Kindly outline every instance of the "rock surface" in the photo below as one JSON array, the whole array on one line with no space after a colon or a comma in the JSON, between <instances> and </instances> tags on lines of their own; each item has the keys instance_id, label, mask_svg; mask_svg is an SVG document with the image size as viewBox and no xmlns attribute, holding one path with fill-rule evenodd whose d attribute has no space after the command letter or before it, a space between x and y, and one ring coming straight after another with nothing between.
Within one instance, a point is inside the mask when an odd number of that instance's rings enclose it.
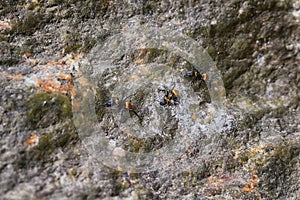
<instances>
[{"instance_id":1,"label":"rock surface","mask_svg":"<svg viewBox=\"0 0 300 200\"><path fill-rule=\"evenodd\" d=\"M17 1L0 1L0 99L0 193L1 199L185 199L300 199L300 193L300 122L299 98L300 78L300 0L253 0L245 1L235 0L217 1L213 0L169 1L163 0L137 1L95 0L77 1L43 0ZM187 158L197 165L196 169L180 171L172 165L153 172L137 173L114 169L105 166L91 156L80 138L72 120L72 108L76 110L76 105L71 105L74 92L73 80L80 67L80 63L95 45L109 37L119 33L137 18L144 24L148 23L182 32L201 44L215 61L222 75L227 95L225 106L228 113L228 119L221 132L212 137L210 153L203 150L208 143L205 137L195 137L195 149L187 151ZM145 60L163 60L164 52L147 51ZM132 151L144 150L148 148L136 140L131 140ZM174 59L173 64L181 64L182 60ZM125 156L123 150L115 153ZM97 114L101 118L101 108Z\"/></svg>"}]
</instances>

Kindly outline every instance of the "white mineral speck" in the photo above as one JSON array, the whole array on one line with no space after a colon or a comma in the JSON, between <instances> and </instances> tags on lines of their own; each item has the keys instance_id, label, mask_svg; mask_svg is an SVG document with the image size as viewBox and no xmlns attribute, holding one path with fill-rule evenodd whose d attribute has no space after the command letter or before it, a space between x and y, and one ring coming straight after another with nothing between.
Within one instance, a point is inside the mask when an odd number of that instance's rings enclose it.
<instances>
[{"instance_id":1,"label":"white mineral speck","mask_svg":"<svg viewBox=\"0 0 300 200\"><path fill-rule=\"evenodd\" d=\"M118 157L125 157L126 153L124 149L119 147L116 147L113 151L113 156Z\"/></svg>"}]
</instances>

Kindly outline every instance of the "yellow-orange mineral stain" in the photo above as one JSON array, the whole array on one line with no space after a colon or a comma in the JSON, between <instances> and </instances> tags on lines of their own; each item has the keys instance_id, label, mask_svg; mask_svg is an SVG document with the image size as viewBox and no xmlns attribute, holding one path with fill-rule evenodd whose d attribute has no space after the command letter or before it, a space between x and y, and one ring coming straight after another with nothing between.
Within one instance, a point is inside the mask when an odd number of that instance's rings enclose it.
<instances>
[{"instance_id":1,"label":"yellow-orange mineral stain","mask_svg":"<svg viewBox=\"0 0 300 200\"><path fill-rule=\"evenodd\" d=\"M26 140L27 144L32 145L37 144L39 140L39 136L35 134L36 135L33 135Z\"/></svg>"}]
</instances>

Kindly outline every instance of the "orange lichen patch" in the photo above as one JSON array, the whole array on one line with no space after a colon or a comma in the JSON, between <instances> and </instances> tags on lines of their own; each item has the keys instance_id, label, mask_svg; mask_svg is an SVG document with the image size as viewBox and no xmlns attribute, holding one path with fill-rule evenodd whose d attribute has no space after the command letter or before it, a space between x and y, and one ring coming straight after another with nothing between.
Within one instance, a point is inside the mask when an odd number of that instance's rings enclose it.
<instances>
[{"instance_id":1,"label":"orange lichen patch","mask_svg":"<svg viewBox=\"0 0 300 200\"><path fill-rule=\"evenodd\" d=\"M207 180L205 184L204 183L205 189L204 187L206 195L209 196L219 195L228 188L232 188L232 185L236 186L236 184L239 184L243 181L239 174L220 173L218 173L218 174L210 176Z\"/></svg>"},{"instance_id":2,"label":"orange lichen patch","mask_svg":"<svg viewBox=\"0 0 300 200\"><path fill-rule=\"evenodd\" d=\"M9 20L6 19L2 20L4 21L0 20L0 31L3 30L12 30L12 27Z\"/></svg>"},{"instance_id":3,"label":"orange lichen patch","mask_svg":"<svg viewBox=\"0 0 300 200\"><path fill-rule=\"evenodd\" d=\"M60 59L53 61L49 61L48 63L40 65L35 66L37 80L36 85L39 88L49 93L60 92L58 93L66 94L72 97L76 92L74 89L74 84L73 82L74 78L78 78L81 85L85 86L89 85L88 80L84 80L79 78L80 74L78 71L79 62L83 55L81 54L70 54ZM26 58L31 56L30 54L24 54L27 63L32 59ZM37 61L33 64L37 65ZM36 80L34 77L32 80Z\"/></svg>"},{"instance_id":4,"label":"orange lichen patch","mask_svg":"<svg viewBox=\"0 0 300 200\"><path fill-rule=\"evenodd\" d=\"M81 54L71 54L73 55L69 55L59 60L55 61L51 61L43 65L37 66L41 69L49 69L54 70L52 69L63 70L70 70L75 64L79 62L83 55Z\"/></svg>"},{"instance_id":5,"label":"orange lichen patch","mask_svg":"<svg viewBox=\"0 0 300 200\"><path fill-rule=\"evenodd\" d=\"M252 187L251 186L248 182L242 190L244 192L255 192L256 190Z\"/></svg>"},{"instance_id":6,"label":"orange lichen patch","mask_svg":"<svg viewBox=\"0 0 300 200\"><path fill-rule=\"evenodd\" d=\"M64 60L61 60L57 61L52 61L46 64L46 65L41 66L39 67L51 69L56 69L60 70L64 69L68 69L71 67L68 65L66 65L66 61Z\"/></svg>"},{"instance_id":7,"label":"orange lichen patch","mask_svg":"<svg viewBox=\"0 0 300 200\"><path fill-rule=\"evenodd\" d=\"M23 75L21 74L11 74L7 75L7 78L12 79L22 80L23 79Z\"/></svg>"},{"instance_id":8,"label":"orange lichen patch","mask_svg":"<svg viewBox=\"0 0 300 200\"><path fill-rule=\"evenodd\" d=\"M42 79L38 80L37 85L40 89L41 88L46 91L51 93L54 92L58 92L58 91L60 87L60 83L58 82L51 81L47 80L40 80Z\"/></svg>"},{"instance_id":9,"label":"orange lichen patch","mask_svg":"<svg viewBox=\"0 0 300 200\"><path fill-rule=\"evenodd\" d=\"M63 80L70 81L72 80L72 78L71 74L60 73L59 76L59 78Z\"/></svg>"},{"instance_id":10,"label":"orange lichen patch","mask_svg":"<svg viewBox=\"0 0 300 200\"><path fill-rule=\"evenodd\" d=\"M223 187L225 182L229 180L230 179L226 176L211 176L208 178L208 182L205 185L205 187L208 187L205 190L206 196L213 196L218 195L222 193L222 187Z\"/></svg>"},{"instance_id":11,"label":"orange lichen patch","mask_svg":"<svg viewBox=\"0 0 300 200\"><path fill-rule=\"evenodd\" d=\"M62 86L59 82L43 80L38 80L38 86L47 92L53 93L54 92L60 92L64 94L67 94L70 89L69 87L71 86L67 85Z\"/></svg>"},{"instance_id":12,"label":"orange lichen patch","mask_svg":"<svg viewBox=\"0 0 300 200\"><path fill-rule=\"evenodd\" d=\"M223 175L211 176L208 178L207 184L206 182L205 186L209 188L214 188L223 187L233 179L228 176L229 175L224 174Z\"/></svg>"},{"instance_id":13,"label":"orange lichen patch","mask_svg":"<svg viewBox=\"0 0 300 200\"><path fill-rule=\"evenodd\" d=\"M33 135L27 139L26 142L26 143L30 145L34 145L38 143L39 139L39 136L37 135Z\"/></svg>"},{"instance_id":14,"label":"orange lichen patch","mask_svg":"<svg viewBox=\"0 0 300 200\"><path fill-rule=\"evenodd\" d=\"M72 76L70 75L62 74L62 73L58 75L58 78L54 79L39 79L37 82L37 87L38 87L49 93L58 92L65 94L73 94L73 88L74 86L72 82Z\"/></svg>"},{"instance_id":15,"label":"orange lichen patch","mask_svg":"<svg viewBox=\"0 0 300 200\"><path fill-rule=\"evenodd\" d=\"M259 180L258 176L256 175L257 173L257 171L254 171L251 177L251 179L250 183L246 183L246 184L242 190L244 192L254 192L256 191L255 188L258 184Z\"/></svg>"}]
</instances>

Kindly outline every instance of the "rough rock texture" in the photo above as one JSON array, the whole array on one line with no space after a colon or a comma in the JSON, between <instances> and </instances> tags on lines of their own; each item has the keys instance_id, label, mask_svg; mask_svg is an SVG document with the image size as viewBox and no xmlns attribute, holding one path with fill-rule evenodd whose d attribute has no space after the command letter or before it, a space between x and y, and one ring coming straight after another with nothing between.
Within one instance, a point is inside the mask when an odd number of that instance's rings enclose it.
<instances>
[{"instance_id":1,"label":"rough rock texture","mask_svg":"<svg viewBox=\"0 0 300 200\"><path fill-rule=\"evenodd\" d=\"M300 199L300 126L299 90L300 86L300 0L251 0L247 1L233 0L180 0L176 1L156 0L143 1L91 0L81 1L41 0L19 1L11 0L0 0L0 115L0 199L105 199L278 199ZM222 74L227 93L226 108L232 119L228 121L227 127L213 138L213 149L208 156L201 157L199 151L192 152L190 158L197 163L197 170L191 171L177 172L175 167L148 173L137 173L111 169L102 165L90 156L79 138L72 120L72 104L73 86L72 79L80 61L98 42L119 32L137 17L142 22L181 31L200 43L216 62L218 68ZM205 142L200 138L195 138L195 143L201 147L205 146Z\"/></svg>"}]
</instances>

